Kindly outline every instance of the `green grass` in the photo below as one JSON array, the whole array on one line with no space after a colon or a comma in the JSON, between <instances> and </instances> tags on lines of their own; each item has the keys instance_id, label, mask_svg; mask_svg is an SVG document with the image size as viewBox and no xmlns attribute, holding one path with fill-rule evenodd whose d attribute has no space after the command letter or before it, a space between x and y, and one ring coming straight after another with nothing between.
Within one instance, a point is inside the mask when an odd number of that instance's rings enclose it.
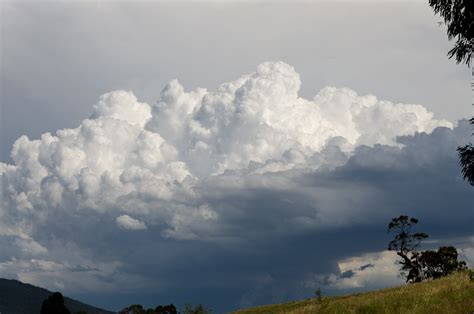
<instances>
[{"instance_id":1,"label":"green grass","mask_svg":"<svg viewBox=\"0 0 474 314\"><path fill-rule=\"evenodd\" d=\"M339 314L350 313L363 314L395 313L406 314L410 313L443 314L469 314L474 313L474 282L469 277L469 271L463 271L444 278L400 287L344 296L332 297L323 297L321 301L315 298L287 303L263 306L236 311L235 314L283 313L288 314L311 313L335 313Z\"/></svg>"}]
</instances>

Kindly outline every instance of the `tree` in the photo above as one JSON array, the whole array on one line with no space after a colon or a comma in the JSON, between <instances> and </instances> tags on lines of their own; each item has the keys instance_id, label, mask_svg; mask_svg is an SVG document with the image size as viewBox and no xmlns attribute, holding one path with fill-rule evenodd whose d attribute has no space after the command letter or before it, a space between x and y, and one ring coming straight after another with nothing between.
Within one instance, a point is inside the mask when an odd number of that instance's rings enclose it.
<instances>
[{"instance_id":1,"label":"tree","mask_svg":"<svg viewBox=\"0 0 474 314\"><path fill-rule=\"evenodd\" d=\"M436 279L441 277L446 276L456 271L466 269L466 263L463 261L458 261L458 254L457 249L451 246L441 247L436 251L426 251L422 252L419 259L425 279L430 278Z\"/></svg>"},{"instance_id":2,"label":"tree","mask_svg":"<svg viewBox=\"0 0 474 314\"><path fill-rule=\"evenodd\" d=\"M397 218L392 219L388 226L388 232L395 232L396 234L394 239L388 244L388 250L396 251L397 255L403 259L399 262L402 266L401 268L402 274L406 276L406 282L418 282L423 279L422 274L421 266L418 260L419 254L417 250L422 240L429 236L425 233L412 233L412 227L418 223L418 219L409 217L404 215L402 215Z\"/></svg>"},{"instance_id":3,"label":"tree","mask_svg":"<svg viewBox=\"0 0 474 314\"><path fill-rule=\"evenodd\" d=\"M161 305L155 308L154 313L155 314L177 314L177 310L175 306L172 304L168 304L170 305L161 306Z\"/></svg>"},{"instance_id":4,"label":"tree","mask_svg":"<svg viewBox=\"0 0 474 314\"><path fill-rule=\"evenodd\" d=\"M474 44L474 1L470 0L429 0L429 4L433 9L435 13L440 15L444 20L444 22L447 26L447 34L449 40L454 39L456 40L455 46L448 53L449 58L455 57L457 63L465 62L470 67ZM459 158L464 180L474 186L474 147L471 143L457 148ZM474 118L470 118L470 124L474 126Z\"/></svg>"},{"instance_id":5,"label":"tree","mask_svg":"<svg viewBox=\"0 0 474 314\"><path fill-rule=\"evenodd\" d=\"M469 67L471 60L471 56L473 52L474 26L474 1L470 0L429 0L429 4L433 9L435 13L440 15L444 19L444 23L447 25L447 34L449 40L456 39L455 45L448 53L449 58L455 57L457 63L465 62Z\"/></svg>"},{"instance_id":6,"label":"tree","mask_svg":"<svg viewBox=\"0 0 474 314\"><path fill-rule=\"evenodd\" d=\"M427 279L436 279L450 274L456 271L466 269L466 263L463 261L458 261L458 253L455 247L449 246L440 247L437 251L419 251L417 250L420 245L422 240L429 236L425 233L412 233L412 227L418 223L418 219L402 215L397 218L393 218L388 226L388 232L396 232L396 236L389 244L388 249L397 251L397 255L403 259L398 262L402 265L401 273L406 276L406 282L411 283L420 282Z\"/></svg>"},{"instance_id":7,"label":"tree","mask_svg":"<svg viewBox=\"0 0 474 314\"><path fill-rule=\"evenodd\" d=\"M471 143L467 145L458 147L457 149L459 158L464 180L468 181L474 187L474 147ZM470 118L470 124L474 126L474 118Z\"/></svg>"},{"instance_id":8,"label":"tree","mask_svg":"<svg viewBox=\"0 0 474 314\"><path fill-rule=\"evenodd\" d=\"M64 299L61 293L57 292L55 292L47 298L47 299L43 301L40 313L43 314L70 314L70 312L64 304Z\"/></svg>"},{"instance_id":9,"label":"tree","mask_svg":"<svg viewBox=\"0 0 474 314\"><path fill-rule=\"evenodd\" d=\"M157 306L155 309L150 308L145 310L145 309L142 305L138 304L134 304L124 308L120 311L119 310L119 314L176 314L178 313L175 306L172 304L162 306L162 305Z\"/></svg>"},{"instance_id":10,"label":"tree","mask_svg":"<svg viewBox=\"0 0 474 314\"><path fill-rule=\"evenodd\" d=\"M127 307L126 307L119 312L119 314L146 314L146 312L142 305L138 304L134 304Z\"/></svg>"}]
</instances>

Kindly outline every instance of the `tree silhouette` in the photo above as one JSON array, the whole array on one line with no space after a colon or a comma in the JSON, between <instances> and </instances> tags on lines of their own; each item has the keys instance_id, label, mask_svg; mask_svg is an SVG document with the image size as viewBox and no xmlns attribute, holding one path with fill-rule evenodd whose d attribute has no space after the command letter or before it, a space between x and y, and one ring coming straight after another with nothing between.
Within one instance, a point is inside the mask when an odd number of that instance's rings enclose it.
<instances>
[{"instance_id":1,"label":"tree silhouette","mask_svg":"<svg viewBox=\"0 0 474 314\"><path fill-rule=\"evenodd\" d=\"M448 53L449 58L455 57L457 63L463 62L470 67L474 44L474 0L429 0L429 5L433 8L434 12L442 17L447 27L448 40L455 39L456 41L455 45ZM464 180L468 181L474 187L474 147L471 143L457 148L459 158ZM474 126L474 118L470 118L470 124Z\"/></svg>"},{"instance_id":2,"label":"tree silhouette","mask_svg":"<svg viewBox=\"0 0 474 314\"><path fill-rule=\"evenodd\" d=\"M168 304L170 305L161 306L161 305L156 307L154 311L154 314L177 314L177 310L175 306L172 304Z\"/></svg>"},{"instance_id":3,"label":"tree silhouette","mask_svg":"<svg viewBox=\"0 0 474 314\"><path fill-rule=\"evenodd\" d=\"M401 273L406 276L406 282L411 283L420 282L426 279L436 279L450 274L456 271L466 269L466 263L463 261L458 261L458 253L455 247L449 246L441 247L436 251L419 251L417 250L420 245L422 240L429 236L425 233L412 233L412 227L418 223L418 219L402 215L397 218L393 218L388 226L388 231L396 233L395 238L388 244L388 249L396 251L398 256L403 259L398 262L402 265Z\"/></svg>"},{"instance_id":4,"label":"tree silhouette","mask_svg":"<svg viewBox=\"0 0 474 314\"><path fill-rule=\"evenodd\" d=\"M425 278L431 278L436 279L441 277L446 276L454 272L459 270L466 269L466 263L463 261L458 261L458 253L456 249L451 246L446 247L441 247L436 251L425 251L420 254L419 261L421 265L423 273Z\"/></svg>"},{"instance_id":5,"label":"tree silhouette","mask_svg":"<svg viewBox=\"0 0 474 314\"><path fill-rule=\"evenodd\" d=\"M429 0L429 5L433 8L434 12L442 17L447 27L448 40L456 39L455 45L448 53L449 58L455 57L457 63L465 62L469 66L471 61L471 57L473 52L474 24L474 1L470 0Z\"/></svg>"},{"instance_id":6,"label":"tree silhouette","mask_svg":"<svg viewBox=\"0 0 474 314\"><path fill-rule=\"evenodd\" d=\"M464 180L468 181L474 187L474 147L471 143L467 145L458 147L457 149L461 168L462 170ZM474 126L474 118L470 118L470 124Z\"/></svg>"},{"instance_id":7,"label":"tree silhouette","mask_svg":"<svg viewBox=\"0 0 474 314\"><path fill-rule=\"evenodd\" d=\"M418 260L419 254L417 250L422 240L429 236L425 233L412 233L412 227L418 223L418 219L409 217L404 215L402 215L397 218L392 219L388 226L388 232L395 232L396 234L394 239L388 244L388 250L396 251L397 255L403 259L399 262L402 266L401 268L402 274L406 275L406 282L418 282L423 279L421 266Z\"/></svg>"},{"instance_id":8,"label":"tree silhouette","mask_svg":"<svg viewBox=\"0 0 474 314\"><path fill-rule=\"evenodd\" d=\"M55 292L47 298L47 299L43 301L40 313L43 314L70 314L70 312L64 304L64 299L61 293L57 292Z\"/></svg>"},{"instance_id":9,"label":"tree silhouette","mask_svg":"<svg viewBox=\"0 0 474 314\"><path fill-rule=\"evenodd\" d=\"M145 309L142 305L138 304L134 304L124 308L120 311L119 310L119 314L176 314L178 313L176 308L173 304L165 305L160 305L158 306L154 309L151 308L146 310Z\"/></svg>"}]
</instances>

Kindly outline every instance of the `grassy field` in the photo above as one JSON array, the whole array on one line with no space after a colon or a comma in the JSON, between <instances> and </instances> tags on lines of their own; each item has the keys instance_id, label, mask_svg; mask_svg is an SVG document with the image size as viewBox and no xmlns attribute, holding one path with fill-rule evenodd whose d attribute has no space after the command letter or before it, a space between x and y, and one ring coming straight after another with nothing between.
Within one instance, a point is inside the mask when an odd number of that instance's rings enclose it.
<instances>
[{"instance_id":1,"label":"grassy field","mask_svg":"<svg viewBox=\"0 0 474 314\"><path fill-rule=\"evenodd\" d=\"M468 272L464 271L441 279L394 288L385 289L371 292L335 297L323 297L321 301L314 299L310 299L282 304L269 305L240 310L233 313L244 314L277 313L293 314L306 313L362 313L373 314L386 313L398 313L402 314L413 313L439 314L443 313L450 314L469 314L474 313L474 281L470 280Z\"/></svg>"}]
</instances>

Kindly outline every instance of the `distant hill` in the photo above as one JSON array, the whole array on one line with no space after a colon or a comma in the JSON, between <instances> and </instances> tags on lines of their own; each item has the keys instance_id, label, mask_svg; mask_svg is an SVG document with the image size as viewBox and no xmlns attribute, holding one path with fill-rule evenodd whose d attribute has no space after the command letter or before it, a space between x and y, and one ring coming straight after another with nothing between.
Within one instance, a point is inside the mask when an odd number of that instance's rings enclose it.
<instances>
[{"instance_id":1,"label":"distant hill","mask_svg":"<svg viewBox=\"0 0 474 314\"><path fill-rule=\"evenodd\" d=\"M256 307L237 311L233 314L274 314L283 313L288 314L317 313L378 313L404 313L408 314L421 313L435 313L466 314L474 313L474 281L469 279L468 271L463 271L440 279L393 288L370 292L336 297L323 297L322 300L310 299L279 304Z\"/></svg>"},{"instance_id":2,"label":"distant hill","mask_svg":"<svg viewBox=\"0 0 474 314\"><path fill-rule=\"evenodd\" d=\"M33 314L40 313L42 303L47 297L53 293L43 288L38 287L15 280L1 279L0 277L0 314ZM97 308L67 297L64 297L66 307L70 310L71 314L81 311L84 311L89 314L110 314L115 313L109 311Z\"/></svg>"}]
</instances>

